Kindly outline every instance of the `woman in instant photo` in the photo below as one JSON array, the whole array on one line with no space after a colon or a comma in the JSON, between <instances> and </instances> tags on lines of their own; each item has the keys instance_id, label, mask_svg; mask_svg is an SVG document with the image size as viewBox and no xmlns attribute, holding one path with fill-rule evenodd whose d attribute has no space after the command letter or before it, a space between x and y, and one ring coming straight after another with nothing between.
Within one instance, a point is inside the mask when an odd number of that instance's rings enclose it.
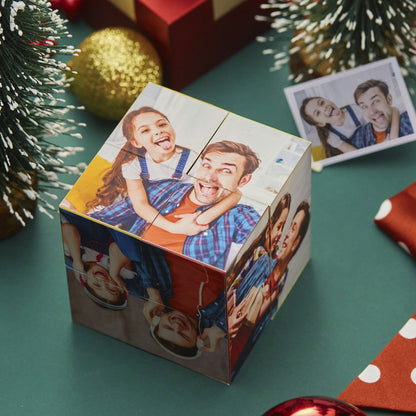
<instances>
[{"instance_id":1,"label":"woman in instant photo","mask_svg":"<svg viewBox=\"0 0 416 416\"><path fill-rule=\"evenodd\" d=\"M237 204L241 195L236 191L219 203L202 213L189 214L175 222L170 221L163 217L148 201L146 187L150 182L171 179L178 181L187 181L186 173L195 157L190 157L191 150L176 144L176 134L166 115L151 107L143 107L127 114L123 120L122 128L123 134L127 140L124 146L118 154L111 168L104 176L104 185L98 189L95 200L88 202L88 207L93 211L90 215L111 225L118 226L128 231L137 216L169 232L190 235L195 235L207 229L209 223ZM118 210L116 215L114 209Z\"/></svg>"}]
</instances>

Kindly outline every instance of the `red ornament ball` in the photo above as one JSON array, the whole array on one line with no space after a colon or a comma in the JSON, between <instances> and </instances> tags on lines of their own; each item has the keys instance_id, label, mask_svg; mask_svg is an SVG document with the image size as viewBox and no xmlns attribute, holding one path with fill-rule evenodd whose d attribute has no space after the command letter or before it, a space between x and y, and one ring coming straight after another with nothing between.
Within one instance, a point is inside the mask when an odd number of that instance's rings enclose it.
<instances>
[{"instance_id":1,"label":"red ornament ball","mask_svg":"<svg viewBox=\"0 0 416 416\"><path fill-rule=\"evenodd\" d=\"M58 10L62 11L66 18L71 21L76 20L81 16L82 10L83 0L51 0L51 7Z\"/></svg>"}]
</instances>

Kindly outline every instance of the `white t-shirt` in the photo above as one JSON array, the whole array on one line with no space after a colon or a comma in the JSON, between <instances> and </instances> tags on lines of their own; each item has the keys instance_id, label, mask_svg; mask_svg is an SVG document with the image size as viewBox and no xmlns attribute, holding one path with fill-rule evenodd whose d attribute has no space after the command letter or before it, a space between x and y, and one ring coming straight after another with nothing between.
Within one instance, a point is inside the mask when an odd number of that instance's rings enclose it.
<instances>
[{"instance_id":1,"label":"white t-shirt","mask_svg":"<svg viewBox=\"0 0 416 416\"><path fill-rule=\"evenodd\" d=\"M351 137L357 128L367 123L367 122L363 115L359 106L355 104L351 104L350 106L357 118L360 124L361 125L357 126L346 107L342 110L345 114L345 120L343 126L333 126L333 128L346 137L349 138ZM333 147L338 148L344 141L335 133L329 131L329 134L327 142Z\"/></svg>"},{"instance_id":2,"label":"white t-shirt","mask_svg":"<svg viewBox=\"0 0 416 416\"><path fill-rule=\"evenodd\" d=\"M161 163L155 163L151 158L147 152L145 155L145 159L149 175L149 180L153 181L157 180L170 179L175 171L183 151L183 149L177 147L174 155L168 160ZM141 174L142 170L140 164L139 157L138 157L122 165L122 174L125 179L141 179ZM183 170L180 182L189 182L190 178L186 175L197 155L191 150Z\"/></svg>"}]
</instances>

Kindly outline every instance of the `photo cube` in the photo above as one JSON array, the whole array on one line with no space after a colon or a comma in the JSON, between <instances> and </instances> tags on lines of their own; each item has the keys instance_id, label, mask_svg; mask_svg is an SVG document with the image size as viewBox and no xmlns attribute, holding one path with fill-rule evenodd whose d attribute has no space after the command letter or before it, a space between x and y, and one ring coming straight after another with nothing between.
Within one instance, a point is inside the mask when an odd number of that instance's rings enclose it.
<instances>
[{"instance_id":1,"label":"photo cube","mask_svg":"<svg viewBox=\"0 0 416 416\"><path fill-rule=\"evenodd\" d=\"M229 385L263 330L275 315L309 260L310 252L311 152L309 142L160 86L149 84L123 118L60 205L62 234L72 317L75 322L167 359Z\"/></svg>"}]
</instances>

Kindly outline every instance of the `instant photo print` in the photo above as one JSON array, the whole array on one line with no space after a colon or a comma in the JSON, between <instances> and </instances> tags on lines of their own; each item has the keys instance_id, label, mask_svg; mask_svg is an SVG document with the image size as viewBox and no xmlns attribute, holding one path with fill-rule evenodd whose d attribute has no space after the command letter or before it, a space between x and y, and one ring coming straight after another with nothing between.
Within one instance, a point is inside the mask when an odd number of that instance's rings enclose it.
<instances>
[{"instance_id":1,"label":"instant photo print","mask_svg":"<svg viewBox=\"0 0 416 416\"><path fill-rule=\"evenodd\" d=\"M400 145L415 140L416 115L399 66L396 59L392 57L342 72L285 88L285 93L301 137L312 142L312 154L314 165L317 168Z\"/></svg>"},{"instance_id":2,"label":"instant photo print","mask_svg":"<svg viewBox=\"0 0 416 416\"><path fill-rule=\"evenodd\" d=\"M149 83L59 206L70 301L73 321L223 382L230 384L260 335L280 307L307 263L310 254L311 145L308 141L255 122L166 88Z\"/></svg>"}]
</instances>

